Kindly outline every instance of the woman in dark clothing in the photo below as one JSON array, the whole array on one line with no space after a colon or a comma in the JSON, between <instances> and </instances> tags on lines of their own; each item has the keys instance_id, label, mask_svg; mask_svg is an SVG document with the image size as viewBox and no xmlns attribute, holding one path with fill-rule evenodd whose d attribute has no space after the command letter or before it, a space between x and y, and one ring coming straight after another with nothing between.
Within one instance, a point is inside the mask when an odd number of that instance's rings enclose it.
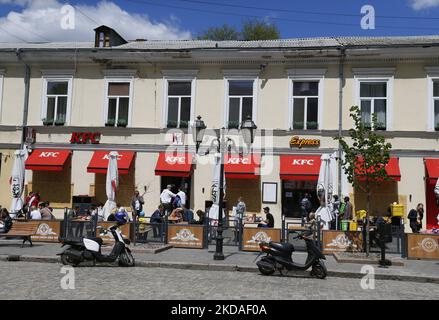
<instances>
[{"instance_id":1,"label":"woman in dark clothing","mask_svg":"<svg viewBox=\"0 0 439 320\"><path fill-rule=\"evenodd\" d=\"M411 227L413 233L419 233L419 231L422 227L423 212L423 204L419 203L415 209L410 210L408 217L410 224L410 229Z\"/></svg>"},{"instance_id":2,"label":"woman in dark clothing","mask_svg":"<svg viewBox=\"0 0 439 320\"><path fill-rule=\"evenodd\" d=\"M0 212L0 233L7 233L11 228L13 223L8 211L7 210L6 208L2 208Z\"/></svg>"}]
</instances>

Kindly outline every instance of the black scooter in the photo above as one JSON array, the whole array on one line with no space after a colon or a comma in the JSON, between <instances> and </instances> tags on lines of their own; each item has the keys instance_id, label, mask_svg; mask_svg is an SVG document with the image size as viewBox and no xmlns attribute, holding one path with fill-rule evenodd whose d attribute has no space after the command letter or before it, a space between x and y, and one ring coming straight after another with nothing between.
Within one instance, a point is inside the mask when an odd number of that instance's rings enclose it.
<instances>
[{"instance_id":1,"label":"black scooter","mask_svg":"<svg viewBox=\"0 0 439 320\"><path fill-rule=\"evenodd\" d=\"M115 242L114 246L110 254L106 255L101 253L101 247L103 243L103 239L98 237L85 237L80 241L65 239L60 239L63 247L68 246L61 254L57 254L61 256L61 262L65 265L78 266L81 262L88 261L92 261L94 266L96 262L107 263L112 263L118 261L120 266L128 267L136 264L130 250L126 245L131 244L128 239L123 238L121 231L119 228L119 224L115 224L106 230L102 230L104 235L109 231L113 235Z\"/></svg>"},{"instance_id":2,"label":"black scooter","mask_svg":"<svg viewBox=\"0 0 439 320\"><path fill-rule=\"evenodd\" d=\"M301 239L305 240L308 254L305 264L295 263L292 258L292 254L295 250L293 244L289 243L279 243L275 242L265 243L264 242L260 243L261 254L267 254L256 263L260 272L264 275L272 275L277 270L279 270L280 274L284 275L286 270L287 272L293 270L300 270L304 271L309 269L311 266L311 275L319 279L324 279L327 275L327 270L323 260L327 260L316 245L314 241L311 237L313 232L309 230L304 232L299 233L294 239Z\"/></svg>"}]
</instances>

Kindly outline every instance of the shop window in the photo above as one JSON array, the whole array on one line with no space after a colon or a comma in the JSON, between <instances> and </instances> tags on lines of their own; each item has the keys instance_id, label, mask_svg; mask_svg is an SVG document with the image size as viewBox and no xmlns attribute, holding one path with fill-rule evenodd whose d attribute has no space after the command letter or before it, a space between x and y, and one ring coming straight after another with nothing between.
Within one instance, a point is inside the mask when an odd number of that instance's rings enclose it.
<instances>
[{"instance_id":1,"label":"shop window","mask_svg":"<svg viewBox=\"0 0 439 320\"><path fill-rule=\"evenodd\" d=\"M372 190L372 195L370 203L371 208L370 213L371 216L376 216L385 215L390 205L395 202L397 203L401 203L401 199L399 199L398 190L398 181L385 181L383 182L376 182L371 184ZM354 207L355 211L362 210L366 210L367 200L367 196L365 192L359 187L354 188Z\"/></svg>"},{"instance_id":2,"label":"shop window","mask_svg":"<svg viewBox=\"0 0 439 320\"><path fill-rule=\"evenodd\" d=\"M226 192L227 210L231 213L233 206L237 206L238 198L242 196L244 203L245 201L247 213L261 213L261 205L262 201L261 196L261 186L260 179L226 179Z\"/></svg>"},{"instance_id":3,"label":"shop window","mask_svg":"<svg viewBox=\"0 0 439 320\"><path fill-rule=\"evenodd\" d=\"M130 101L130 82L108 82L107 101L107 109L106 126L115 127L125 127L129 124Z\"/></svg>"},{"instance_id":4,"label":"shop window","mask_svg":"<svg viewBox=\"0 0 439 320\"><path fill-rule=\"evenodd\" d=\"M188 128L191 117L192 82L190 81L167 81L168 86L167 109L167 128Z\"/></svg>"},{"instance_id":5,"label":"shop window","mask_svg":"<svg viewBox=\"0 0 439 320\"><path fill-rule=\"evenodd\" d=\"M376 130L386 130L387 114L387 104L388 99L387 92L387 82L374 82L360 81L360 101L361 115L362 121L367 127L371 127L372 123L372 116L375 112L377 119Z\"/></svg>"},{"instance_id":6,"label":"shop window","mask_svg":"<svg viewBox=\"0 0 439 320\"><path fill-rule=\"evenodd\" d=\"M228 116L227 121L227 126L229 129L234 128L239 128L240 123L244 120L249 116L253 119L254 111L254 80L228 80L228 108L227 112Z\"/></svg>"},{"instance_id":7,"label":"shop window","mask_svg":"<svg viewBox=\"0 0 439 320\"><path fill-rule=\"evenodd\" d=\"M296 130L313 130L318 129L318 121L319 89L319 81L293 81L293 119L292 128Z\"/></svg>"},{"instance_id":8,"label":"shop window","mask_svg":"<svg viewBox=\"0 0 439 320\"><path fill-rule=\"evenodd\" d=\"M53 79L53 80L45 79L45 94L43 110L43 116L42 121L44 125L63 125L66 123L68 111L68 106L70 98L69 93L70 80Z\"/></svg>"},{"instance_id":9,"label":"shop window","mask_svg":"<svg viewBox=\"0 0 439 320\"><path fill-rule=\"evenodd\" d=\"M433 121L434 129L435 131L439 131L439 79L437 80L433 80L433 102L434 108Z\"/></svg>"}]
</instances>

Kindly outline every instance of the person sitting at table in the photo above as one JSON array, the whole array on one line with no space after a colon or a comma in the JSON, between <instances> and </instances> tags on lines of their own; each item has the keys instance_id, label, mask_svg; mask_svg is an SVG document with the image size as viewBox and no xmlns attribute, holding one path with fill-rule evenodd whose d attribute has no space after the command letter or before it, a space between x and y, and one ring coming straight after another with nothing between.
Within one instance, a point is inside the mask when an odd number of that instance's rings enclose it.
<instances>
[{"instance_id":1,"label":"person sitting at table","mask_svg":"<svg viewBox=\"0 0 439 320\"><path fill-rule=\"evenodd\" d=\"M171 213L168 218L169 221L177 223L183 220L183 209L181 208L175 208Z\"/></svg>"},{"instance_id":2,"label":"person sitting at table","mask_svg":"<svg viewBox=\"0 0 439 320\"><path fill-rule=\"evenodd\" d=\"M274 218L272 214L270 212L270 208L268 207L267 207L263 208L263 209L266 216L266 219L262 221L258 225L258 227L273 228L274 226Z\"/></svg>"},{"instance_id":3,"label":"person sitting at table","mask_svg":"<svg viewBox=\"0 0 439 320\"><path fill-rule=\"evenodd\" d=\"M165 213L165 208L163 204L158 205L158 209L154 211L150 218L150 222L152 225L153 230L153 234L154 238L159 237L159 231L161 228L161 224L163 221L163 217Z\"/></svg>"},{"instance_id":4,"label":"person sitting at table","mask_svg":"<svg viewBox=\"0 0 439 320\"><path fill-rule=\"evenodd\" d=\"M31 206L30 209L30 219L35 220L41 220L41 215L40 211L35 207L37 206Z\"/></svg>"},{"instance_id":5,"label":"person sitting at table","mask_svg":"<svg viewBox=\"0 0 439 320\"><path fill-rule=\"evenodd\" d=\"M183 210L183 221L191 222L189 221L193 220L194 215L192 210L187 208L185 205L182 205L181 207Z\"/></svg>"},{"instance_id":6,"label":"person sitting at table","mask_svg":"<svg viewBox=\"0 0 439 320\"><path fill-rule=\"evenodd\" d=\"M12 219L9 214L8 210L6 208L2 208L0 212L0 233L8 233L11 228L13 223Z\"/></svg>"}]
</instances>

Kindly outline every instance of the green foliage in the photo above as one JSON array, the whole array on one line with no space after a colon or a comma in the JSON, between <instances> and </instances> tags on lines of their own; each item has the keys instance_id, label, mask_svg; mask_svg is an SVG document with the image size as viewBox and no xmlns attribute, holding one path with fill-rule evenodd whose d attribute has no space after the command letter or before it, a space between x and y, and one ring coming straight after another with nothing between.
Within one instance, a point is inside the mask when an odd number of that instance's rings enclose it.
<instances>
[{"instance_id":1,"label":"green foliage","mask_svg":"<svg viewBox=\"0 0 439 320\"><path fill-rule=\"evenodd\" d=\"M222 25L224 26L218 27L211 27L206 30L206 31L197 37L198 40L212 40L217 41L234 40L238 40L239 36L239 32L233 27L229 26L226 24Z\"/></svg>"},{"instance_id":2,"label":"green foliage","mask_svg":"<svg viewBox=\"0 0 439 320\"><path fill-rule=\"evenodd\" d=\"M196 38L199 40L212 40L216 41L235 40L242 40L246 41L255 40L266 40L279 39L281 35L277 26L258 19L244 21L241 32L234 27L225 24L219 27L210 27Z\"/></svg>"},{"instance_id":3,"label":"green foliage","mask_svg":"<svg viewBox=\"0 0 439 320\"><path fill-rule=\"evenodd\" d=\"M355 126L349 132L351 146L345 137L335 137L334 139L340 142L342 149L345 153L345 160L341 163L349 181L353 186L362 188L366 193L370 193L370 181L389 180L385 167L390 158L390 152L392 145L386 142L384 137L371 129L370 126L365 125L361 120L361 112L358 106L354 106L350 108L350 117L354 120ZM372 127L378 127L376 114L372 114ZM362 179L366 183L359 183Z\"/></svg>"},{"instance_id":4,"label":"green foliage","mask_svg":"<svg viewBox=\"0 0 439 320\"><path fill-rule=\"evenodd\" d=\"M253 20L249 20L244 22L241 33L241 40L251 41L252 40L271 40L280 38L280 33L278 28L276 25L267 23L267 22L255 19Z\"/></svg>"}]
</instances>

